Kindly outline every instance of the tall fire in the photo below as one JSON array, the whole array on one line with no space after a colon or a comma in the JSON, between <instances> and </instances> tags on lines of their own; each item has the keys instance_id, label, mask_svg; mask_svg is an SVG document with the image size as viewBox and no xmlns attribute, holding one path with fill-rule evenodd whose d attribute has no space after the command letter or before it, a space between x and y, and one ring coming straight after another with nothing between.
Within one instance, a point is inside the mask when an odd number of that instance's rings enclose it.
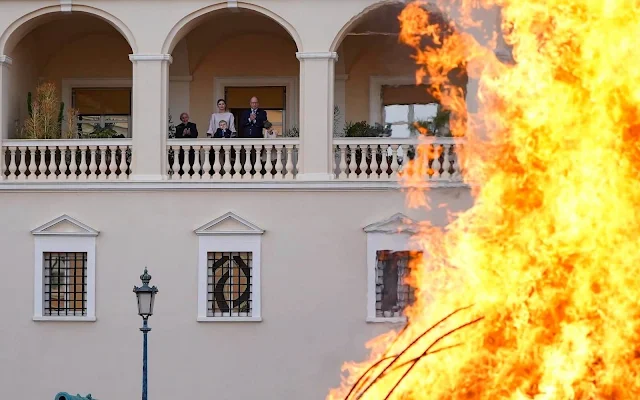
<instances>
[{"instance_id":1,"label":"tall fire","mask_svg":"<svg viewBox=\"0 0 640 400\"><path fill-rule=\"evenodd\" d=\"M330 392L329 399L640 399L640 248L636 242L640 232L640 152L640 52L635 42L640 38L640 3L636 0L449 0L439 8L454 21L444 26L435 22L429 7L420 3L409 4L400 16L401 40L415 48L419 79L428 74L435 96L453 112L452 132L463 144L464 177L473 187L475 206L455 216L444 230L425 223L416 238L428 254L412 266L411 282L417 293L415 304L406 312L409 322L402 332L393 332L371 342L371 356L367 362L346 364L342 386ZM501 63L494 54L495 36L483 44L476 33L482 31L478 15L487 15L495 6L502 9L502 30L512 49L514 63ZM479 86L478 112L467 115L463 92L448 82L452 72L463 68ZM425 144L403 178L406 183L422 180L428 166L423 162L431 151ZM429 206L428 198L413 190L408 190L411 203ZM430 37L439 45L422 48L423 38Z\"/></svg>"}]
</instances>

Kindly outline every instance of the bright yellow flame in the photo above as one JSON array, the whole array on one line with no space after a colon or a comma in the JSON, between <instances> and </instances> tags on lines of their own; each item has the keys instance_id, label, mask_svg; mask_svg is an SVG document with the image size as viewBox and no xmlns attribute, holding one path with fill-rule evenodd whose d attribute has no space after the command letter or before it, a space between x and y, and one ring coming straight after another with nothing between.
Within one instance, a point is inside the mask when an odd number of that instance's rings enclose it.
<instances>
[{"instance_id":1,"label":"bright yellow flame","mask_svg":"<svg viewBox=\"0 0 640 400\"><path fill-rule=\"evenodd\" d=\"M424 4L409 4L401 15L401 40L415 48L419 79L428 74L436 97L454 113L453 134L465 137L463 149L464 177L473 185L474 207L460 214L443 230L424 224L416 238L429 256L413 265L411 281L420 295L407 313L410 322L405 331L373 341L371 358L364 363L347 365L342 387L331 391L329 399L640 399L640 251L636 240L640 233L640 216L635 207L640 204L640 149L640 52L636 42L640 36L640 3L636 0L449 0L439 6L456 21L450 34L443 35ZM478 40L482 18L495 12L494 3L502 7L502 27L516 63L503 65L495 56L496 34ZM478 113L467 115L464 93L449 83L450 73L462 66L479 85ZM424 170L428 147L422 145L410 170ZM424 35L443 39L435 47L421 48ZM428 205L414 189L409 199L415 204ZM405 183L419 181L424 174L404 174Z\"/></svg>"}]
</instances>

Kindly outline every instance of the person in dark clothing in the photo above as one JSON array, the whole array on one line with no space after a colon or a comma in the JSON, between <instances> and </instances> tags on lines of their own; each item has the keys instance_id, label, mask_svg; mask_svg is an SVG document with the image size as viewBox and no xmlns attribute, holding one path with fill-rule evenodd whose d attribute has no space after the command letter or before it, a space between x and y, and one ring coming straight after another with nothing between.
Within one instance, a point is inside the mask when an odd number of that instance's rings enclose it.
<instances>
[{"instance_id":1,"label":"person in dark clothing","mask_svg":"<svg viewBox=\"0 0 640 400\"><path fill-rule=\"evenodd\" d=\"M198 133L196 124L189 121L189 117L188 113L183 113L179 116L182 123L176 126L176 131L175 138L179 139L196 138L198 137ZM195 159L195 152L192 148L189 151L189 160L187 165L184 171L185 174L189 174L191 167L194 163ZM185 150L181 149L178 156L180 165L182 166L184 161L184 151Z\"/></svg>"},{"instance_id":2,"label":"person in dark clothing","mask_svg":"<svg viewBox=\"0 0 640 400\"><path fill-rule=\"evenodd\" d=\"M222 119L219 123L219 127L216 131L213 136L213 138L233 138L237 136L231 130L227 128L227 122L223 120Z\"/></svg>"},{"instance_id":3,"label":"person in dark clothing","mask_svg":"<svg viewBox=\"0 0 640 400\"><path fill-rule=\"evenodd\" d=\"M252 97L250 101L250 109L242 113L241 122L242 129L240 135L241 138L263 138L263 134L264 122L267 121L267 111L259 109L259 101L257 97Z\"/></svg>"},{"instance_id":4,"label":"person in dark clothing","mask_svg":"<svg viewBox=\"0 0 640 400\"><path fill-rule=\"evenodd\" d=\"M175 138L197 138L198 134L197 127L195 123L189 122L189 116L187 113L183 113L179 116L182 123L176 126Z\"/></svg>"}]
</instances>

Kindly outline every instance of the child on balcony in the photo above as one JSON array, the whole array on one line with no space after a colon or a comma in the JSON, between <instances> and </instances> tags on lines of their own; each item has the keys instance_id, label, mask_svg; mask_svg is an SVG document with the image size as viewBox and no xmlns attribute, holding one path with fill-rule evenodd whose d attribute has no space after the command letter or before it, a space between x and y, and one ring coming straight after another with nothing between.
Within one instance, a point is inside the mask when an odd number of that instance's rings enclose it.
<instances>
[{"instance_id":1,"label":"child on balcony","mask_svg":"<svg viewBox=\"0 0 640 400\"><path fill-rule=\"evenodd\" d=\"M228 129L227 128L227 123L224 119L219 122L219 128L218 128L213 136L213 138L231 138L236 137L232 131Z\"/></svg>"}]
</instances>

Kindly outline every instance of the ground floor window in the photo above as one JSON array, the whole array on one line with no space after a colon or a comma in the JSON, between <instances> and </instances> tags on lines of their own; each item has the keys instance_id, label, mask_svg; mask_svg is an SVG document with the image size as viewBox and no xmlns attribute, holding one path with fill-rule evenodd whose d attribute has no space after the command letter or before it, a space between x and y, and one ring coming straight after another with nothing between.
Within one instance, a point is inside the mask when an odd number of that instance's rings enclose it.
<instances>
[{"instance_id":1,"label":"ground floor window","mask_svg":"<svg viewBox=\"0 0 640 400\"><path fill-rule=\"evenodd\" d=\"M85 316L87 312L87 252L44 252L43 257L43 286L44 296L43 315L50 316Z\"/></svg>"},{"instance_id":2,"label":"ground floor window","mask_svg":"<svg viewBox=\"0 0 640 400\"><path fill-rule=\"evenodd\" d=\"M251 316L252 302L252 252L208 252L208 316L213 317Z\"/></svg>"}]
</instances>

